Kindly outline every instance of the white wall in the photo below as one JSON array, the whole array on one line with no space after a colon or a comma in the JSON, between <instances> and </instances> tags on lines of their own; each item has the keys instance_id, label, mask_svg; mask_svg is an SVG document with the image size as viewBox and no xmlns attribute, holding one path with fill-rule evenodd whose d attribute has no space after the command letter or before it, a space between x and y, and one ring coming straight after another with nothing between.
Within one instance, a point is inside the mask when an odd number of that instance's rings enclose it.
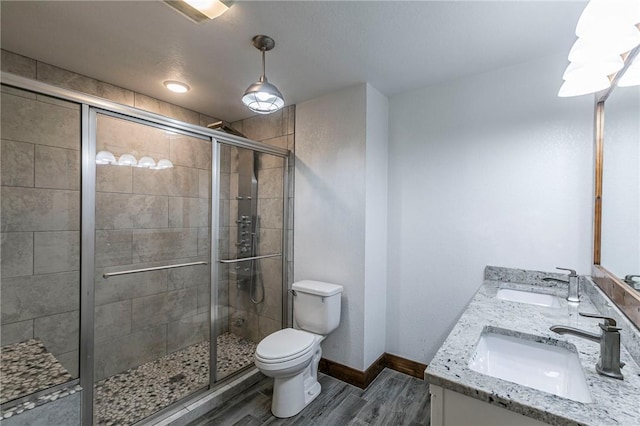
<instances>
[{"instance_id":1,"label":"white wall","mask_svg":"<svg viewBox=\"0 0 640 426\"><path fill-rule=\"evenodd\" d=\"M360 370L364 370L364 299L365 267L364 263L365 231L365 199L366 85L360 85L296 105L296 132L294 242L294 280L310 279L331 282L343 285L341 324L322 344L323 357Z\"/></svg>"},{"instance_id":2,"label":"white wall","mask_svg":"<svg viewBox=\"0 0 640 426\"><path fill-rule=\"evenodd\" d=\"M389 223L387 317L387 352L425 363L429 362L482 282L484 265L492 265L550 271L556 266L572 267L582 274L590 272L592 240L593 138L592 133L593 97L560 98L556 96L566 62L563 56L555 56L393 96L390 100L389 173Z\"/></svg>"},{"instance_id":3,"label":"white wall","mask_svg":"<svg viewBox=\"0 0 640 426\"><path fill-rule=\"evenodd\" d=\"M365 317L364 364L367 368L385 351L386 333L387 264L387 227L388 155L388 98L371 86L367 84L366 95L366 147L365 184L366 188L365 211L365 278L364 311Z\"/></svg>"},{"instance_id":4,"label":"white wall","mask_svg":"<svg viewBox=\"0 0 640 426\"><path fill-rule=\"evenodd\" d=\"M323 343L323 357L362 371L385 352L387 260L387 166L388 144L388 99L369 84L362 84L296 105L295 215L295 257L294 280L313 279L337 283L344 286L342 313L340 326Z\"/></svg>"}]
</instances>

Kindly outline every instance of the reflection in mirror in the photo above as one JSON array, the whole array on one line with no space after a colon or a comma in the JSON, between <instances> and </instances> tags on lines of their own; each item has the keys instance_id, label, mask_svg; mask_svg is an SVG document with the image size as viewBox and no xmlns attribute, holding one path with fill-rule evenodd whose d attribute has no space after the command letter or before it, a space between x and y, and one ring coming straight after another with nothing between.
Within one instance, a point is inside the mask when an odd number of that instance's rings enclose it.
<instances>
[{"instance_id":1,"label":"reflection in mirror","mask_svg":"<svg viewBox=\"0 0 640 426\"><path fill-rule=\"evenodd\" d=\"M602 232L601 265L625 281L632 287L640 288L640 277L631 277L640 273L640 87L617 87L605 103L603 181Z\"/></svg>"}]
</instances>

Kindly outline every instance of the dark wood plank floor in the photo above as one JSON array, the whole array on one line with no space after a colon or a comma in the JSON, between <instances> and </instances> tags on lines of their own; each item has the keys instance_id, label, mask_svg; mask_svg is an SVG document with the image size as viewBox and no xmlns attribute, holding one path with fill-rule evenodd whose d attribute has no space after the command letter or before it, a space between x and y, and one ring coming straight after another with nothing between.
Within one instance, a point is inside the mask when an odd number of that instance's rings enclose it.
<instances>
[{"instance_id":1,"label":"dark wood plank floor","mask_svg":"<svg viewBox=\"0 0 640 426\"><path fill-rule=\"evenodd\" d=\"M306 426L333 425L337 426L346 425L429 425L430 406L429 401L428 384L424 381L386 368L367 389L363 390L325 375L318 375L323 390L317 398L296 416L286 419L279 419L273 416L270 410L273 379L265 378L243 393L219 407L209 412L187 426L200 426L223 425L227 426L294 425Z\"/></svg>"}]
</instances>

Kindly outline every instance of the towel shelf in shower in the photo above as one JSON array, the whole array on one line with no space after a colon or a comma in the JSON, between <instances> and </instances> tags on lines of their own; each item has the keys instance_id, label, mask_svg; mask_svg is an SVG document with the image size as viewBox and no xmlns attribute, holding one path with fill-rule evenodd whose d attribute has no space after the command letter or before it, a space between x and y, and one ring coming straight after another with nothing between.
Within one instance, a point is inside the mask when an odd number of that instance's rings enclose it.
<instances>
[{"instance_id":1,"label":"towel shelf in shower","mask_svg":"<svg viewBox=\"0 0 640 426\"><path fill-rule=\"evenodd\" d=\"M145 268L115 272L105 273L103 275L104 278L108 278L114 276L130 274L144 272L160 270L176 268L189 266L202 265L207 265L209 262L200 261L198 262L194 262L162 266Z\"/></svg>"}]
</instances>

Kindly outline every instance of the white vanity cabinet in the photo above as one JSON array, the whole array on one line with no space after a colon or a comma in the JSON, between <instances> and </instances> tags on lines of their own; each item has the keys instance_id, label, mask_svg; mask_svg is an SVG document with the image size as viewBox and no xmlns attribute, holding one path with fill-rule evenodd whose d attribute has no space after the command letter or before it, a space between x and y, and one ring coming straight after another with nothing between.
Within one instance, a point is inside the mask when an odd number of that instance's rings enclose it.
<instances>
[{"instance_id":1,"label":"white vanity cabinet","mask_svg":"<svg viewBox=\"0 0 640 426\"><path fill-rule=\"evenodd\" d=\"M523 426L542 426L547 424L540 421L479 400L439 386L430 384L431 416L431 426L463 426L467 425L480 426L510 426L514 425Z\"/></svg>"}]
</instances>

